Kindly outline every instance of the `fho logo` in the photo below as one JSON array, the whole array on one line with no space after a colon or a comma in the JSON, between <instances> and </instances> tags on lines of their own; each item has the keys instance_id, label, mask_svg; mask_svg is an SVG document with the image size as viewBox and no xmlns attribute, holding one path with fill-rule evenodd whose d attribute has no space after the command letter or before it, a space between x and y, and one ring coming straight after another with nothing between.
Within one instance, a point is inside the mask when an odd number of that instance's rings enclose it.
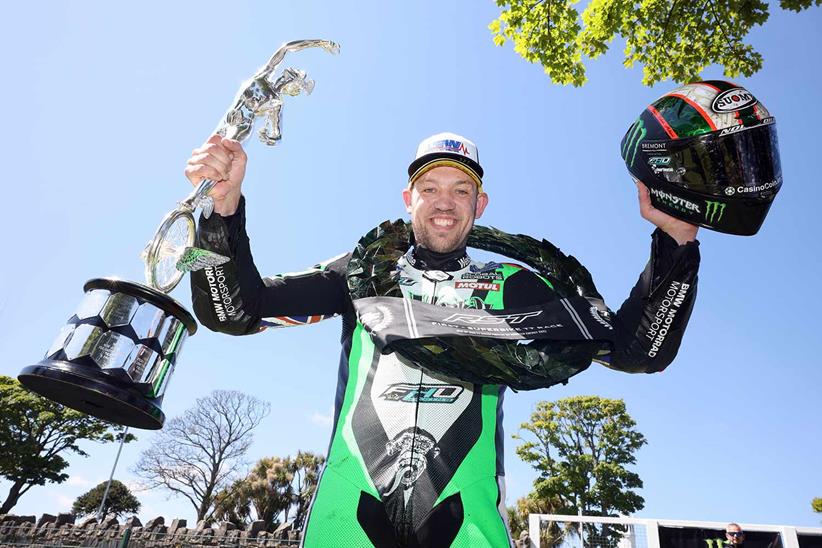
<instances>
[{"instance_id":1,"label":"fho logo","mask_svg":"<svg viewBox=\"0 0 822 548\"><path fill-rule=\"evenodd\" d=\"M752 94L743 88L734 88L719 94L714 100L712 104L712 109L716 112L724 113L731 112L735 112L753 106L758 102Z\"/></svg>"}]
</instances>

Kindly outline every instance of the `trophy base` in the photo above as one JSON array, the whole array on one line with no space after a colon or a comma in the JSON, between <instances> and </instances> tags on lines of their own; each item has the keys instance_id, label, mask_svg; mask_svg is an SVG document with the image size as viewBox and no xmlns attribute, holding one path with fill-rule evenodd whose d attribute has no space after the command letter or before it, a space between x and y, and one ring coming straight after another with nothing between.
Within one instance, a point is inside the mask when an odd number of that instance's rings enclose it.
<instances>
[{"instance_id":1,"label":"trophy base","mask_svg":"<svg viewBox=\"0 0 822 548\"><path fill-rule=\"evenodd\" d=\"M151 430L159 429L164 425L165 416L158 405L151 402L132 385L122 385L116 379L96 368L72 363L66 361L45 359L38 364L24 368L18 376L18 380L27 388L51 400L71 408L119 425Z\"/></svg>"}]
</instances>

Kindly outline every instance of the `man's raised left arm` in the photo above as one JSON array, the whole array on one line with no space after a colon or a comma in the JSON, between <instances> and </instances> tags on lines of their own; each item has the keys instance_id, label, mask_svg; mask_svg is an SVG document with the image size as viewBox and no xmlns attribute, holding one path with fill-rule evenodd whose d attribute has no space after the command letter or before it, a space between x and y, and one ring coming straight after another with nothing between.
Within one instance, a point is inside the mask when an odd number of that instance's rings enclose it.
<instances>
[{"instance_id":1,"label":"man's raised left arm","mask_svg":"<svg viewBox=\"0 0 822 548\"><path fill-rule=\"evenodd\" d=\"M658 227L652 235L651 257L630 295L612 319L616 335L614 345L608 354L597 357L596 361L614 369L631 372L660 372L673 361L677 353L695 302L700 259L699 246L696 237L698 227L672 217L654 208L651 204L647 189L642 183L637 183L641 216Z\"/></svg>"}]
</instances>

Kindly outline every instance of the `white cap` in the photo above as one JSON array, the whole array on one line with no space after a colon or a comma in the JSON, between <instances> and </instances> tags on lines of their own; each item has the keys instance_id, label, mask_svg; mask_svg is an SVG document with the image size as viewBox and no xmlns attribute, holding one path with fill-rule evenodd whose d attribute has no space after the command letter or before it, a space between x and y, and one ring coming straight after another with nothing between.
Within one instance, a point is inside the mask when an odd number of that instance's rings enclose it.
<instances>
[{"instance_id":1,"label":"white cap","mask_svg":"<svg viewBox=\"0 0 822 548\"><path fill-rule=\"evenodd\" d=\"M482 190L482 182L483 170L479 163L478 150L473 142L459 135L448 132L444 132L426 138L418 146L415 159L408 168L409 186L423 174L434 167L445 166L455 167L465 172L476 182L480 191Z\"/></svg>"}]
</instances>

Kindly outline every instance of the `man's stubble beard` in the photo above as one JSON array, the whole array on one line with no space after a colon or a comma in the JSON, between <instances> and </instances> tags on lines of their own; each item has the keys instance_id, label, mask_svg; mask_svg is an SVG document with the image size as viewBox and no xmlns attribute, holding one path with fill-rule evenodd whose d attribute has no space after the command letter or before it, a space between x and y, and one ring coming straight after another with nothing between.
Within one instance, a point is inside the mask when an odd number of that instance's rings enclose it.
<instances>
[{"instance_id":1,"label":"man's stubble beard","mask_svg":"<svg viewBox=\"0 0 822 548\"><path fill-rule=\"evenodd\" d=\"M424 223L419 223L423 226L416 227L416 223L412 222L412 228L414 235L415 245L437 253L448 253L455 250L460 249L465 247L468 239L468 233L461 240L457 240L458 235L454 235L453 241L440 239L431 237ZM473 221L471 226L473 229Z\"/></svg>"}]
</instances>

